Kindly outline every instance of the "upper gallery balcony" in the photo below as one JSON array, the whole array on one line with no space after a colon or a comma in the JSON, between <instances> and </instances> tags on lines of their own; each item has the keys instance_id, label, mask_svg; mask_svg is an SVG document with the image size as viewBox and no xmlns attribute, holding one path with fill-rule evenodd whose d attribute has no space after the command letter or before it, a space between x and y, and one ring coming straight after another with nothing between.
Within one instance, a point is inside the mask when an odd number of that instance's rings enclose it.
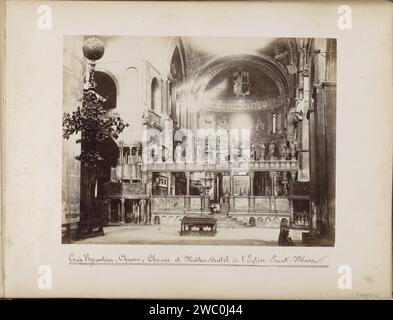
<instances>
[{"instance_id":1,"label":"upper gallery balcony","mask_svg":"<svg viewBox=\"0 0 393 320\"><path fill-rule=\"evenodd\" d=\"M239 172L252 171L294 171L298 170L298 161L294 159L292 160L283 160L279 160L243 161L228 161L206 162L195 161L191 162L157 162L144 164L142 170L147 171L153 171L162 172L166 171L175 172L194 171L198 172L205 171L215 171L220 172L224 171L228 172L235 171Z\"/></svg>"},{"instance_id":2,"label":"upper gallery balcony","mask_svg":"<svg viewBox=\"0 0 393 320\"><path fill-rule=\"evenodd\" d=\"M289 105L290 101L288 97L277 97L268 99L265 100L252 102L238 101L234 102L210 101L204 104L202 107L204 111L219 112L253 112L264 111L277 108L285 105Z\"/></svg>"},{"instance_id":3,"label":"upper gallery balcony","mask_svg":"<svg viewBox=\"0 0 393 320\"><path fill-rule=\"evenodd\" d=\"M124 181L122 180L133 182L140 182L142 179L141 167L139 163L131 163L129 164L119 164L115 167L111 167L111 180L114 181Z\"/></svg>"},{"instance_id":4,"label":"upper gallery balcony","mask_svg":"<svg viewBox=\"0 0 393 320\"><path fill-rule=\"evenodd\" d=\"M156 113L152 110L148 110L143 113L143 118L142 123L143 125L147 125L151 127L154 127L160 130L164 129L163 128L161 116Z\"/></svg>"},{"instance_id":5,"label":"upper gallery balcony","mask_svg":"<svg viewBox=\"0 0 393 320\"><path fill-rule=\"evenodd\" d=\"M146 193L145 186L142 182L137 183L113 182L109 182L104 184L104 198L125 198L129 197L134 198L146 198Z\"/></svg>"}]
</instances>

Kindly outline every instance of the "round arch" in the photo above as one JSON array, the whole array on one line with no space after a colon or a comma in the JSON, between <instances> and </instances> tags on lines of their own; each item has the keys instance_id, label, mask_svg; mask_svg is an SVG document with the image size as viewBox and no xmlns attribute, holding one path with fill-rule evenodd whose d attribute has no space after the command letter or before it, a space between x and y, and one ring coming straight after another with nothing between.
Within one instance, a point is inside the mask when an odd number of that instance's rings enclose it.
<instances>
[{"instance_id":1,"label":"round arch","mask_svg":"<svg viewBox=\"0 0 393 320\"><path fill-rule=\"evenodd\" d=\"M94 76L97 86L95 90L101 96L106 99L104 106L105 109L113 109L117 107L117 98L119 94L119 87L116 79L113 74L107 71L102 69L95 70Z\"/></svg>"},{"instance_id":2,"label":"round arch","mask_svg":"<svg viewBox=\"0 0 393 320\"><path fill-rule=\"evenodd\" d=\"M239 64L246 63L267 74L274 82L279 90L280 96L287 97L290 95L290 85L288 77L281 65L280 65L271 57L259 55L232 55L217 59L210 63L200 70L196 77L197 81L192 91L196 97L205 91L208 84L216 75L225 70Z\"/></svg>"},{"instance_id":3,"label":"round arch","mask_svg":"<svg viewBox=\"0 0 393 320\"><path fill-rule=\"evenodd\" d=\"M160 113L161 111L161 97L160 84L157 78L155 77L154 77L151 82L151 110L152 110L157 113L157 112Z\"/></svg>"}]
</instances>

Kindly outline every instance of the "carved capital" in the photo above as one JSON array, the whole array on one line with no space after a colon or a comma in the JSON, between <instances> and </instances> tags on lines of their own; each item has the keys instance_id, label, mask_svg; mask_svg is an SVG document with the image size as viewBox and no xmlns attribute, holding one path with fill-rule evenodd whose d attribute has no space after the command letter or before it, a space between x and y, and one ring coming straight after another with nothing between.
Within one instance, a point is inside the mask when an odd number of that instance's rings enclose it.
<instances>
[{"instance_id":1,"label":"carved capital","mask_svg":"<svg viewBox=\"0 0 393 320\"><path fill-rule=\"evenodd\" d=\"M273 171L270 171L269 174L270 178L275 179L277 178L277 172Z\"/></svg>"}]
</instances>

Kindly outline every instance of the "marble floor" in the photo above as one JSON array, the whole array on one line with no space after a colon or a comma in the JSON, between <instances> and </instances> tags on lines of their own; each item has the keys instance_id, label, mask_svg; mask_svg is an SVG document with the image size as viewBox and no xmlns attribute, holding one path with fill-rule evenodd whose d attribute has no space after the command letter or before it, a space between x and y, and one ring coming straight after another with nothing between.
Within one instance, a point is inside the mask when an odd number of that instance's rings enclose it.
<instances>
[{"instance_id":1,"label":"marble floor","mask_svg":"<svg viewBox=\"0 0 393 320\"><path fill-rule=\"evenodd\" d=\"M105 235L77 241L72 243L83 244L151 244L166 245L170 244L177 245L253 245L278 246L279 229L269 228L258 228L254 227L236 228L219 228L216 235L212 237L190 236L179 236L180 226L158 225L145 225L125 224L127 225L103 227ZM291 230L289 235L296 244L300 245L302 231L298 230Z\"/></svg>"}]
</instances>

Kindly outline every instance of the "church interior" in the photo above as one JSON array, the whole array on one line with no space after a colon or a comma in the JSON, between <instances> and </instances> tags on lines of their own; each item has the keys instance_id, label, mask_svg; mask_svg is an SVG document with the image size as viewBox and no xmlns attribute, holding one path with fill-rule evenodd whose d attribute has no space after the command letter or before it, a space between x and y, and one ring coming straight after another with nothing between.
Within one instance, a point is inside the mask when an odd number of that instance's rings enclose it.
<instances>
[{"instance_id":1,"label":"church interior","mask_svg":"<svg viewBox=\"0 0 393 320\"><path fill-rule=\"evenodd\" d=\"M189 216L214 217L218 235L221 231L242 230L246 238L249 229L262 235L275 230L279 232L283 225L292 233L298 235L298 245L315 246L334 246L335 234L336 54L336 40L325 38L216 38L182 37L82 36L64 36L63 112L72 112L90 73L94 71L95 91L106 100L104 106L107 112L119 114L128 125L118 138L105 141L101 146L107 155L101 169L95 172L75 159L81 147L74 138L63 142L63 231L68 234L82 225L99 228L104 233L108 227L115 232L123 226L157 227L180 231L183 218ZM101 59L95 61L95 69L91 71L83 50L86 41L93 38L106 50Z\"/></svg>"}]
</instances>

